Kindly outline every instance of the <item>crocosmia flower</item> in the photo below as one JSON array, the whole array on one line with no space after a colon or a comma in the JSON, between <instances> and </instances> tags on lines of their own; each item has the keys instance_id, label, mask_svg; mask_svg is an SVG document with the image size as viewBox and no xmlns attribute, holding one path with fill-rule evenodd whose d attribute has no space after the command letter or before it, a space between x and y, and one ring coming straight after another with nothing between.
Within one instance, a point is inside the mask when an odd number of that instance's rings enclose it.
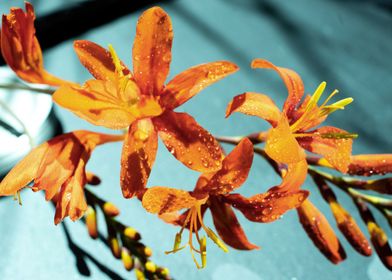
<instances>
[{"instance_id":1,"label":"crocosmia flower","mask_svg":"<svg viewBox=\"0 0 392 280\"><path fill-rule=\"evenodd\" d=\"M19 8L12 8L10 14L2 16L1 41L1 51L5 61L10 67L19 77L27 82L45 84L56 86L66 82L50 74L43 68L43 60L40 45L35 34L35 29L34 24L35 16L33 7L30 3L26 2L26 12Z\"/></svg>"},{"instance_id":2,"label":"crocosmia flower","mask_svg":"<svg viewBox=\"0 0 392 280\"><path fill-rule=\"evenodd\" d=\"M173 250L167 253L175 252L188 245L192 253L197 251L201 256L202 268L205 264L206 248L206 239L197 232L202 227L207 234L222 250L227 251L225 243L234 248L242 250L249 250L259 248L249 242L234 213L232 206L240 210L248 219L258 222L269 222L275 220L288 210L299 206L308 195L307 191L298 191L291 193L279 193L277 188L272 188L265 194L260 194L250 198L246 198L240 195L231 193L244 183L251 167L253 156L253 144L245 137L229 155L223 159L221 168L215 172L202 174L192 192L164 187L154 187L147 189L142 198L142 203L146 210L155 214L159 214L161 218L168 222L181 226L181 231L177 234ZM210 209L215 227L224 244L210 228L203 224L203 215L207 209ZM181 248L181 235L186 227L190 232L188 243ZM194 247L191 233L195 233L199 249ZM183 214L179 215L176 211L187 209ZM194 257L196 265L200 266Z\"/></svg>"},{"instance_id":3,"label":"crocosmia flower","mask_svg":"<svg viewBox=\"0 0 392 280\"><path fill-rule=\"evenodd\" d=\"M84 195L84 187L91 175L84 170L92 152L96 146L109 142L120 141L124 138L122 135L110 135L97 133L86 131L75 131L54 138L42 144L35 148L10 171L0 184L0 196L7 196L12 195L19 196L19 191L27 186L33 181L32 190L37 191L44 189L46 200L52 200L56 203L55 225L68 216L73 220L77 220L83 215L87 208L87 206Z\"/></svg>"},{"instance_id":4,"label":"crocosmia flower","mask_svg":"<svg viewBox=\"0 0 392 280\"><path fill-rule=\"evenodd\" d=\"M211 172L221 168L222 153L218 142L189 115L185 113L179 113L172 111L207 86L236 71L238 67L234 64L226 61L221 61L199 65L191 68L174 77L171 81L164 85L166 79L169 72L173 34L171 21L168 15L159 7L154 7L143 13L138 22L133 49L133 71L129 70L120 60L111 46L107 50L89 41L76 41L74 45L77 54L81 62L95 78L86 82L83 86L63 85L54 93L53 98L60 105L70 110L82 118L94 124L114 129L129 129L124 143L122 156L121 184L124 197L128 198L140 193L144 189L155 159L157 148L157 135L159 135L170 152L187 167L202 172Z\"/></svg>"},{"instance_id":5,"label":"crocosmia flower","mask_svg":"<svg viewBox=\"0 0 392 280\"><path fill-rule=\"evenodd\" d=\"M330 113L343 108L352 102L352 98L346 98L332 104L328 105L329 100L336 94L337 89L328 97L322 105L317 104L326 86L325 82L321 83L312 96L308 96L301 102L304 92L303 82L298 74L292 70L275 66L271 62L256 58L252 63L252 68L261 68L274 69L280 76L288 89L288 96L281 111L269 97L264 94L249 92L236 96L227 107L226 116L230 116L234 112L240 112L245 114L259 117L269 122L273 126L265 136L266 144L265 150L268 155L277 162L287 164L289 168L288 172L296 173L298 179L293 189L297 188L305 179L307 165L303 148L311 152L322 155L333 167L342 172L347 172L350 159L352 144L352 139L356 136L338 128L327 126L317 128L327 117Z\"/></svg>"}]
</instances>

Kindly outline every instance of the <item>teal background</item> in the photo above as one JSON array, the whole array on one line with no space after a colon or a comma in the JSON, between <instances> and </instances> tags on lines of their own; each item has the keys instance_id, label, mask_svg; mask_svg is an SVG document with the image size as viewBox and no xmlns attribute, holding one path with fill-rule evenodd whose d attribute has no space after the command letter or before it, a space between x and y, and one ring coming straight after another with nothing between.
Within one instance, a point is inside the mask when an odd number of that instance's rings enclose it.
<instances>
[{"instance_id":1,"label":"teal background","mask_svg":"<svg viewBox=\"0 0 392 280\"><path fill-rule=\"evenodd\" d=\"M259 119L236 114L228 119L224 118L225 107L232 97L245 91L263 92L269 95L281 106L287 95L283 84L274 72L266 70L251 70L249 64L253 58L265 58L278 65L294 69L302 76L307 93L312 93L320 82L327 81L329 92L338 87L340 98L351 96L356 101L345 110L333 114L326 123L360 134L353 147L353 153L392 153L391 129L392 76L392 10L389 1L310 0L276 1L238 0L179 0L166 2L161 6L171 15L174 31L173 57L169 79L192 65L223 59L233 61L241 67L239 72L211 86L178 109L192 114L201 125L216 135L242 135L268 128L267 124ZM167 266L176 279L256 279L392 279L392 275L374 255L368 258L358 255L338 232L348 256L346 261L336 266L328 262L311 243L299 224L295 211L288 213L280 220L272 224L254 224L237 215L250 240L260 246L263 250L246 252L231 250L227 255L210 243L208 247L208 264L205 270L196 270L188 250L167 256L163 252L171 248L174 236L178 229L164 223L144 210L138 200L123 200L119 184L121 143L100 146L89 161L88 169L100 175L104 183L94 190L96 194L114 202L122 211L119 220L139 230L145 243L154 249L153 259L157 264ZM50 203L45 202L42 194L25 191L23 195L23 208L10 199L0 201L0 279L89 279L78 272L74 254L69 250L63 228L53 224L54 212ZM75 243L94 257L97 262L87 259L91 279L133 279L134 274L126 272L103 244L90 239L83 224L66 220L66 225ZM131 51L137 19L141 10L80 35L77 39L87 39L105 46L112 44L123 61L131 67ZM160 142L157 159L148 184L192 189L198 176L176 161ZM90 78L89 74L80 64L72 48L72 39L44 52L45 67L53 74L81 83ZM248 180L241 190L245 195L259 193L280 182L270 167L256 157ZM108 132L109 130L93 126L56 106L56 111L66 131L85 129ZM38 17L79 1L33 1ZM310 181L303 187L312 191L311 198L336 228L328 207ZM340 200L359 222L361 229L366 230L349 198L336 190ZM23 1L1 1L0 12L5 14L11 6L23 6ZM392 233L384 220L378 219L390 237ZM209 213L206 214L206 223L212 225ZM102 268L100 264L113 271L115 275Z\"/></svg>"}]
</instances>

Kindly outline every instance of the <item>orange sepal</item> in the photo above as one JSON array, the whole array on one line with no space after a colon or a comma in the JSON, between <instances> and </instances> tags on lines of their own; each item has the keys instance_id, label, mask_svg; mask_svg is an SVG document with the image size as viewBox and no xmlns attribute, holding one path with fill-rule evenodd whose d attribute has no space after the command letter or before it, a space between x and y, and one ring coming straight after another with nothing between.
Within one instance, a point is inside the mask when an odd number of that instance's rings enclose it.
<instances>
[{"instance_id":1,"label":"orange sepal","mask_svg":"<svg viewBox=\"0 0 392 280\"><path fill-rule=\"evenodd\" d=\"M253 145L248 138L243 138L240 142L230 153L230 154L226 156L222 162L222 168L213 175L208 181L207 185L201 188L203 191L208 193L212 195L225 194L229 193L243 184L248 176L252 164L253 158ZM198 191L200 188L198 180Z\"/></svg>"},{"instance_id":2,"label":"orange sepal","mask_svg":"<svg viewBox=\"0 0 392 280\"><path fill-rule=\"evenodd\" d=\"M250 92L245 93L234 97L232 101L228 105L226 111L226 117L230 116L234 112L240 112L247 115L256 116L261 118L269 122L272 126L276 126L280 118L281 113L279 109L272 100L267 96L263 94L256 93Z\"/></svg>"},{"instance_id":3,"label":"orange sepal","mask_svg":"<svg viewBox=\"0 0 392 280\"><path fill-rule=\"evenodd\" d=\"M163 93L162 94L162 102L163 106L169 109L173 109L181 105L194 96L206 87L235 72L239 69L238 66L228 61L218 61L217 62L213 62L195 66L184 71L176 76L167 84Z\"/></svg>"},{"instance_id":4,"label":"orange sepal","mask_svg":"<svg viewBox=\"0 0 392 280\"><path fill-rule=\"evenodd\" d=\"M121 173L120 177L123 196L126 198L130 198L144 190L153 165L154 163L158 145L157 134L150 119L143 119L135 122L130 127L124 142L121 160Z\"/></svg>"},{"instance_id":5,"label":"orange sepal","mask_svg":"<svg viewBox=\"0 0 392 280\"><path fill-rule=\"evenodd\" d=\"M6 62L19 77L27 82L45 84L56 86L66 82L46 72L43 67L43 63L42 52L38 41L35 35L35 29L34 24L35 16L33 7L30 3L26 2L26 12L19 8L12 8L10 14L2 16L1 43L1 52Z\"/></svg>"},{"instance_id":6,"label":"orange sepal","mask_svg":"<svg viewBox=\"0 0 392 280\"><path fill-rule=\"evenodd\" d=\"M158 186L147 189L143 196L142 200L142 204L145 209L149 212L155 214L160 214L173 212L178 211L185 208L190 208L196 204L197 200L189 194L189 192L172 188Z\"/></svg>"},{"instance_id":7,"label":"orange sepal","mask_svg":"<svg viewBox=\"0 0 392 280\"><path fill-rule=\"evenodd\" d=\"M209 199L209 204L213 219L214 224L217 231L219 235L226 244L236 249L241 250L246 250L259 249L259 247L251 243L247 238L235 214L230 205L214 197Z\"/></svg>"},{"instance_id":8,"label":"orange sepal","mask_svg":"<svg viewBox=\"0 0 392 280\"><path fill-rule=\"evenodd\" d=\"M353 175L367 176L376 175L383 175L387 173L392 173L392 154L372 154L368 155L364 154L365 155L359 155L351 156L350 161L348 168L348 174Z\"/></svg>"},{"instance_id":9,"label":"orange sepal","mask_svg":"<svg viewBox=\"0 0 392 280\"><path fill-rule=\"evenodd\" d=\"M265 223L272 222L280 218L283 214L289 210L299 207L303 201L307 198L309 192L304 190L293 192L281 192L277 186L269 190L265 193L256 195L249 198L246 198L238 194L232 194L225 196L225 201L231 204L235 208L241 211L248 220L255 222Z\"/></svg>"},{"instance_id":10,"label":"orange sepal","mask_svg":"<svg viewBox=\"0 0 392 280\"><path fill-rule=\"evenodd\" d=\"M158 7L154 7L145 11L139 18L137 25L135 38L133 48L133 69L134 77L141 90L142 94L151 95L149 94L159 95L162 89L166 78L169 72L169 68L171 60L171 49L173 37L173 33L171 21L169 15L162 9Z\"/></svg>"},{"instance_id":11,"label":"orange sepal","mask_svg":"<svg viewBox=\"0 0 392 280\"><path fill-rule=\"evenodd\" d=\"M305 159L306 155L302 148L299 145L297 141L292 133L286 116L282 114L277 126L269 130L266 143L265 150L269 157L278 162L288 164L292 163L296 163Z\"/></svg>"},{"instance_id":12,"label":"orange sepal","mask_svg":"<svg viewBox=\"0 0 392 280\"><path fill-rule=\"evenodd\" d=\"M116 81L118 74L114 71L116 70L110 52L104 48L90 41L84 40L78 40L74 42L74 49L79 59L82 64L96 79L101 80L107 80ZM126 75L130 74L130 72L123 63L121 63L123 67L123 74Z\"/></svg>"},{"instance_id":13,"label":"orange sepal","mask_svg":"<svg viewBox=\"0 0 392 280\"><path fill-rule=\"evenodd\" d=\"M323 214L307 199L302 204L297 210L300 222L311 240L312 240L315 246L319 249L322 254L332 262L336 264L342 261L346 258L346 255L343 248L338 239L334 231Z\"/></svg>"},{"instance_id":14,"label":"orange sepal","mask_svg":"<svg viewBox=\"0 0 392 280\"><path fill-rule=\"evenodd\" d=\"M281 191L290 192L299 190L301 186L302 186L306 179L308 170L308 165L306 159L303 160L296 163L293 163L288 165L287 171L284 176L281 184L278 186Z\"/></svg>"},{"instance_id":15,"label":"orange sepal","mask_svg":"<svg viewBox=\"0 0 392 280\"><path fill-rule=\"evenodd\" d=\"M220 146L216 139L207 131L200 126L191 116L185 113L178 113L171 111L167 111L160 116L153 119L154 124L163 142L170 152L180 161L189 168L201 172L211 172L219 170L222 165L223 154Z\"/></svg>"},{"instance_id":16,"label":"orange sepal","mask_svg":"<svg viewBox=\"0 0 392 280\"><path fill-rule=\"evenodd\" d=\"M334 127L325 126L311 132L312 136L308 137L302 137L296 138L302 147L311 152L324 156L327 161L338 170L343 173L347 172L351 154L352 148L352 139L337 139L325 137L322 135L335 134L343 134L348 132Z\"/></svg>"},{"instance_id":17,"label":"orange sepal","mask_svg":"<svg viewBox=\"0 0 392 280\"><path fill-rule=\"evenodd\" d=\"M283 112L290 116L300 101L304 93L304 86L302 81L299 75L294 71L290 69L275 66L275 65L270 62L266 60L260 59L253 59L251 66L253 68L265 68L275 70L280 76L285 84L288 91L288 97L285 102L283 108Z\"/></svg>"}]
</instances>

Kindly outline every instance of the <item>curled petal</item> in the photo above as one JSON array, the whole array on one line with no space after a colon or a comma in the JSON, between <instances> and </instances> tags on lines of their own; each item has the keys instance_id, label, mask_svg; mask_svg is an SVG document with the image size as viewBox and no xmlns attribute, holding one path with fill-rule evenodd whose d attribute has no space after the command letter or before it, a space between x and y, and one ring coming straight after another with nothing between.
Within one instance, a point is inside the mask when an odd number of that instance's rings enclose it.
<instances>
[{"instance_id":1,"label":"curled petal","mask_svg":"<svg viewBox=\"0 0 392 280\"><path fill-rule=\"evenodd\" d=\"M208 191L211 194L226 194L241 186L245 181L248 176L252 163L253 159L253 145L248 138L244 138L232 151L230 154L225 157L222 163L222 168L213 175L210 179L207 186L206 185L203 189Z\"/></svg>"},{"instance_id":2,"label":"curled petal","mask_svg":"<svg viewBox=\"0 0 392 280\"><path fill-rule=\"evenodd\" d=\"M302 204L297 210L300 222L311 240L312 240L315 246L319 249L322 254L332 262L336 264L342 261L346 258L346 255L343 248L335 234L334 231L323 214L308 200L305 200Z\"/></svg>"},{"instance_id":3,"label":"curled petal","mask_svg":"<svg viewBox=\"0 0 392 280\"><path fill-rule=\"evenodd\" d=\"M280 120L275 128L270 129L267 138L265 150L269 157L280 163L290 164L292 163L296 163L305 159L305 153L298 143L291 131L288 122L287 118L283 113Z\"/></svg>"},{"instance_id":4,"label":"curled petal","mask_svg":"<svg viewBox=\"0 0 392 280\"><path fill-rule=\"evenodd\" d=\"M147 95L152 94L159 95L163 87L163 85L168 74L171 60L171 49L173 37L172 25L169 15L162 9L158 7L153 7L144 12L139 18L136 31L136 35L133 47L133 61L134 77L137 83L140 87L142 93Z\"/></svg>"},{"instance_id":5,"label":"curled petal","mask_svg":"<svg viewBox=\"0 0 392 280\"><path fill-rule=\"evenodd\" d=\"M288 91L288 97L284 104L283 108L283 112L290 116L300 101L304 93L304 86L302 81L300 77L297 73L290 69L275 66L275 65L270 62L266 60L260 59L254 59L251 64L252 68L266 68L274 70L279 74L285 84Z\"/></svg>"},{"instance_id":6,"label":"curled petal","mask_svg":"<svg viewBox=\"0 0 392 280\"><path fill-rule=\"evenodd\" d=\"M248 220L255 222L265 223L272 222L280 218L283 214L289 210L299 207L303 201L307 198L309 192L304 190L293 192L281 192L278 187L274 187L265 193L256 195L250 198L246 198L238 194L232 194L225 196L225 201L230 204L235 208L241 211Z\"/></svg>"},{"instance_id":7,"label":"curled petal","mask_svg":"<svg viewBox=\"0 0 392 280\"><path fill-rule=\"evenodd\" d=\"M251 243L247 238L234 212L229 204L220 201L216 198L210 198L210 208L212 215L214 224L217 231L219 235L225 243L234 248L240 250L246 250L259 249L259 247Z\"/></svg>"},{"instance_id":8,"label":"curled petal","mask_svg":"<svg viewBox=\"0 0 392 280\"><path fill-rule=\"evenodd\" d=\"M282 191L290 192L299 190L305 181L307 176L308 167L306 159L296 163L289 164L288 167L287 172L283 178L282 183L278 186L281 191L284 192Z\"/></svg>"},{"instance_id":9,"label":"curled petal","mask_svg":"<svg viewBox=\"0 0 392 280\"><path fill-rule=\"evenodd\" d=\"M147 189L143 196L142 201L143 207L149 212L155 214L159 214L168 213L180 210L186 208L190 208L196 204L197 200L189 194L189 192L172 188L162 187L157 186Z\"/></svg>"},{"instance_id":10,"label":"curled petal","mask_svg":"<svg viewBox=\"0 0 392 280\"><path fill-rule=\"evenodd\" d=\"M95 78L101 80L109 80L114 81L117 79L117 75L115 71L115 65L109 51L95 43L85 40L78 40L74 42L74 48L77 55L80 61ZM130 72L123 63L123 74L126 75L130 74Z\"/></svg>"},{"instance_id":11,"label":"curled petal","mask_svg":"<svg viewBox=\"0 0 392 280\"><path fill-rule=\"evenodd\" d=\"M176 76L166 85L164 92L162 95L162 100L163 106L169 109L173 109L181 105L208 86L233 73L239 69L238 66L228 61L218 61L215 62L198 65L188 69Z\"/></svg>"},{"instance_id":12,"label":"curled petal","mask_svg":"<svg viewBox=\"0 0 392 280\"><path fill-rule=\"evenodd\" d=\"M130 198L135 195L144 190L154 162L158 145L157 134L150 119L142 119L133 123L130 127L123 146L121 161L121 173L120 177L123 196L126 198Z\"/></svg>"},{"instance_id":13,"label":"curled petal","mask_svg":"<svg viewBox=\"0 0 392 280\"><path fill-rule=\"evenodd\" d=\"M201 172L212 172L221 169L223 156L221 148L219 144L213 136L199 125L191 116L185 113L178 113L171 111L167 111L160 116L153 119L154 124L156 127L163 142L171 153L180 161L189 168Z\"/></svg>"},{"instance_id":14,"label":"curled petal","mask_svg":"<svg viewBox=\"0 0 392 280\"><path fill-rule=\"evenodd\" d=\"M43 65L43 61L41 49L38 41L35 35L35 29L34 24L35 16L33 7L30 3L26 2L26 12L19 8L12 8L10 14L2 16L1 43L1 51L4 58L7 63L16 74L22 79L28 82L35 83L40 83L57 86L65 82L58 78L53 76L44 70Z\"/></svg>"},{"instance_id":15,"label":"curled petal","mask_svg":"<svg viewBox=\"0 0 392 280\"><path fill-rule=\"evenodd\" d=\"M325 126L311 132L313 136L309 137L302 137L298 138L298 141L302 147L311 152L319 154L325 157L326 160L339 171L344 173L348 171L348 166L350 162L350 158L352 149L352 139L327 138L323 135L342 134L347 133L346 131L333 127L329 127Z\"/></svg>"},{"instance_id":16,"label":"curled petal","mask_svg":"<svg viewBox=\"0 0 392 280\"><path fill-rule=\"evenodd\" d=\"M392 154L373 154L371 155L359 155L351 156L350 161L348 168L348 174L353 175L369 176L373 175L377 175L381 174L382 175L388 173L392 173Z\"/></svg>"},{"instance_id":17,"label":"curled petal","mask_svg":"<svg viewBox=\"0 0 392 280\"><path fill-rule=\"evenodd\" d=\"M272 100L267 96L263 94L256 93L250 92L245 93L234 97L232 101L228 105L226 111L226 117L230 116L234 112L240 112L244 114L255 116L259 117L269 122L272 126L276 126L280 118L281 113L279 109Z\"/></svg>"}]
</instances>

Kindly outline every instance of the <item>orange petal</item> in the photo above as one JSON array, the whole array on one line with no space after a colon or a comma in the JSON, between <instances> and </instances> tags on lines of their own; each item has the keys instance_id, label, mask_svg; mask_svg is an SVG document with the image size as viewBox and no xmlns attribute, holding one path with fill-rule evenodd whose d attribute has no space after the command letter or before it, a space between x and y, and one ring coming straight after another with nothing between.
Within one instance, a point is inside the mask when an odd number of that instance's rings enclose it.
<instances>
[{"instance_id":1,"label":"orange petal","mask_svg":"<svg viewBox=\"0 0 392 280\"><path fill-rule=\"evenodd\" d=\"M223 156L221 148L219 144L213 136L199 125L191 116L185 113L178 113L171 111L166 111L164 114L153 119L155 127L159 131L159 135L170 152L180 161L189 168L198 171L207 173L219 170L222 165L222 160Z\"/></svg>"},{"instance_id":2,"label":"orange petal","mask_svg":"<svg viewBox=\"0 0 392 280\"><path fill-rule=\"evenodd\" d=\"M361 155L351 156L350 161L348 168L348 174L353 175L369 176L374 175L379 175L379 174L383 175L387 173L392 173L392 154L377 154L365 155Z\"/></svg>"},{"instance_id":3,"label":"orange petal","mask_svg":"<svg viewBox=\"0 0 392 280\"><path fill-rule=\"evenodd\" d=\"M104 48L92 42L85 40L78 40L74 42L74 47L75 51L78 56L80 61L96 79L103 80L107 80L116 81L117 75L115 72L115 66L112 58L109 52ZM130 71L122 64L124 68L123 70L123 74L126 75L130 74Z\"/></svg>"},{"instance_id":4,"label":"orange petal","mask_svg":"<svg viewBox=\"0 0 392 280\"><path fill-rule=\"evenodd\" d=\"M222 168L213 175L209 181L207 186L202 189L206 190L212 195L222 194L226 194L241 186L245 181L248 176L252 163L253 157L253 145L248 138L244 138L232 151L230 154L225 157L222 163Z\"/></svg>"},{"instance_id":5,"label":"orange petal","mask_svg":"<svg viewBox=\"0 0 392 280\"><path fill-rule=\"evenodd\" d=\"M282 192L276 187L269 189L266 193L256 195L250 198L246 198L238 194L231 194L225 197L225 201L231 204L235 208L241 211L248 220L255 222L265 223L272 222L278 219L286 212L292 209L299 207L303 201L307 198L309 192L304 190L293 192Z\"/></svg>"},{"instance_id":6,"label":"orange petal","mask_svg":"<svg viewBox=\"0 0 392 280\"><path fill-rule=\"evenodd\" d=\"M283 108L283 112L285 112L289 117L300 101L304 93L304 86L302 81L300 77L297 73L290 69L275 66L275 65L270 62L266 60L260 59L254 59L251 64L252 68L266 68L274 70L279 74L285 84L288 91L288 97L284 104Z\"/></svg>"},{"instance_id":7,"label":"orange petal","mask_svg":"<svg viewBox=\"0 0 392 280\"><path fill-rule=\"evenodd\" d=\"M299 190L305 181L307 176L308 167L306 159L301 161L296 163L289 164L288 167L287 172L283 178L282 183L278 186L281 191L285 191L290 192Z\"/></svg>"},{"instance_id":8,"label":"orange petal","mask_svg":"<svg viewBox=\"0 0 392 280\"><path fill-rule=\"evenodd\" d=\"M73 222L78 219L82 217L87 209L87 205L84 194L84 187L86 183L85 170L85 165L89 157L89 153L84 152L72 177L71 177L62 185L56 205L56 210L54 222L57 224L62 221L65 217L69 216Z\"/></svg>"},{"instance_id":9,"label":"orange petal","mask_svg":"<svg viewBox=\"0 0 392 280\"><path fill-rule=\"evenodd\" d=\"M276 126L280 118L281 112L272 100L267 96L263 94L256 93L250 92L245 93L234 97L232 101L228 105L226 111L226 117L230 116L234 112L240 112L248 115L255 116L259 117L271 123L272 126Z\"/></svg>"},{"instance_id":10,"label":"orange petal","mask_svg":"<svg viewBox=\"0 0 392 280\"><path fill-rule=\"evenodd\" d=\"M309 237L324 256L328 258L332 262L336 264L344 260L346 257L344 250L334 232L334 231L323 214L308 200L305 200L302 204L297 210L300 221L304 229L307 233Z\"/></svg>"},{"instance_id":11,"label":"orange petal","mask_svg":"<svg viewBox=\"0 0 392 280\"><path fill-rule=\"evenodd\" d=\"M210 198L210 208L212 215L214 224L217 231L219 235L225 243L234 248L240 250L246 250L259 249L259 247L251 243L247 238L235 214L230 205L221 201L216 198Z\"/></svg>"},{"instance_id":12,"label":"orange petal","mask_svg":"<svg viewBox=\"0 0 392 280\"><path fill-rule=\"evenodd\" d=\"M41 160L45 155L49 147L48 143L44 143L34 149L24 158L17 164L12 169L5 177L0 183L0 196L15 195L17 191L23 188L33 180L37 175L40 165Z\"/></svg>"},{"instance_id":13,"label":"orange petal","mask_svg":"<svg viewBox=\"0 0 392 280\"><path fill-rule=\"evenodd\" d=\"M139 18L136 30L136 35L133 47L133 70L135 79L140 88L142 93L147 95L152 94L159 95L163 87L164 83L168 74L171 60L171 50L173 35L172 26L170 18L165 11L158 7L153 7L144 12Z\"/></svg>"},{"instance_id":14,"label":"orange petal","mask_svg":"<svg viewBox=\"0 0 392 280\"><path fill-rule=\"evenodd\" d=\"M157 134L150 119L143 119L133 123L130 127L123 146L121 161L121 185L123 196L126 198L130 198L144 190L154 162L157 150L158 143L157 138Z\"/></svg>"},{"instance_id":15,"label":"orange petal","mask_svg":"<svg viewBox=\"0 0 392 280\"><path fill-rule=\"evenodd\" d=\"M43 67L43 61L41 49L38 41L35 35L35 29L34 24L35 16L33 7L30 3L26 2L26 12L19 8L12 8L10 14L2 16L1 43L1 49L4 59L14 72L22 79L28 82L35 83L42 83L50 85L59 85L65 82L65 81L53 76L45 71Z\"/></svg>"},{"instance_id":16,"label":"orange petal","mask_svg":"<svg viewBox=\"0 0 392 280\"><path fill-rule=\"evenodd\" d=\"M309 137L304 137L296 138L302 147L311 152L319 154L325 157L326 160L339 171L344 173L347 172L351 154L352 148L352 139L342 139L324 138L322 135L337 133L347 133L346 131L333 127L325 126L311 132L313 136Z\"/></svg>"},{"instance_id":17,"label":"orange petal","mask_svg":"<svg viewBox=\"0 0 392 280\"><path fill-rule=\"evenodd\" d=\"M142 114L142 109L138 108L138 103L139 90L136 84L132 81L128 80L124 90L119 90L119 85L111 81L89 80L82 88L69 85L62 85L53 95L53 100L61 106L71 111L80 117L95 125L103 126L114 129L128 128L129 124Z\"/></svg>"},{"instance_id":18,"label":"orange petal","mask_svg":"<svg viewBox=\"0 0 392 280\"><path fill-rule=\"evenodd\" d=\"M162 101L165 107L169 109L173 109L184 103L208 86L225 77L235 72L239 69L238 66L228 61L219 61L215 62L198 65L188 69L176 76L166 85L164 92L162 95Z\"/></svg>"},{"instance_id":19,"label":"orange petal","mask_svg":"<svg viewBox=\"0 0 392 280\"><path fill-rule=\"evenodd\" d=\"M270 129L267 138L265 150L269 157L278 162L287 164L294 163L301 161L306 157L305 153L298 143L291 131L288 122L287 118L283 113L277 125L275 128Z\"/></svg>"},{"instance_id":20,"label":"orange petal","mask_svg":"<svg viewBox=\"0 0 392 280\"><path fill-rule=\"evenodd\" d=\"M147 189L143 196L142 200L142 204L145 209L149 212L155 214L159 214L168 213L180 210L184 208L190 208L198 201L189 194L189 192L172 188L162 187L157 186Z\"/></svg>"}]
</instances>

